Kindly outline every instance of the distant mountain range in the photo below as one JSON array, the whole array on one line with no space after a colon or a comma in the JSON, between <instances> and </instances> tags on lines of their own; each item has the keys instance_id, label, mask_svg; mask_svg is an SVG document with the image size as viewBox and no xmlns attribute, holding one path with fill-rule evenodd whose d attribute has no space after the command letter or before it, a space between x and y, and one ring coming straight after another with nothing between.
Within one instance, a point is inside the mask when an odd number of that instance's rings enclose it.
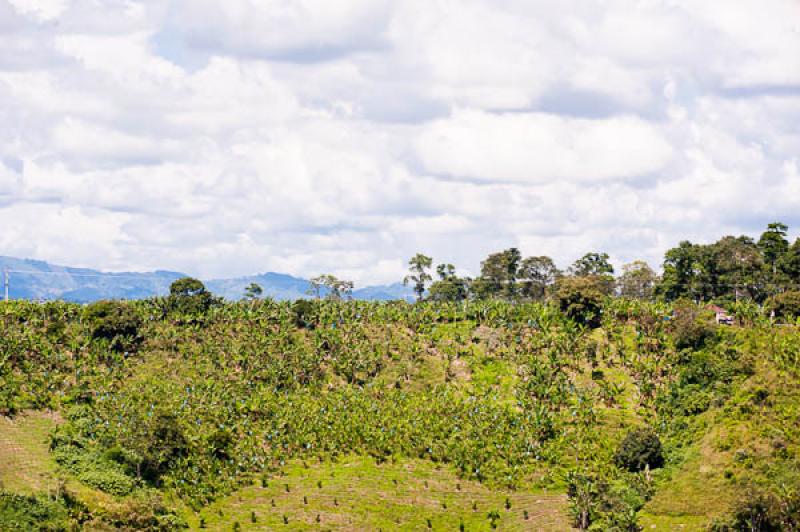
<instances>
[{"instance_id":1,"label":"distant mountain range","mask_svg":"<svg viewBox=\"0 0 800 532\"><path fill-rule=\"evenodd\" d=\"M84 303L104 299L140 299L169 293L169 286L173 281L187 275L179 272L164 271L142 272L103 272L91 269L54 265L43 261L0 256L0 270L10 270L10 298L15 299L42 300L63 300ZM308 280L284 274L270 272L245 277L203 280L207 288L215 294L234 301L242 298L246 286L254 282L261 286L265 295L281 300L291 300L310 297L307 293L309 286ZM400 283L372 286L354 290L353 298L363 300L380 300L413 299L413 291Z\"/></svg>"}]
</instances>

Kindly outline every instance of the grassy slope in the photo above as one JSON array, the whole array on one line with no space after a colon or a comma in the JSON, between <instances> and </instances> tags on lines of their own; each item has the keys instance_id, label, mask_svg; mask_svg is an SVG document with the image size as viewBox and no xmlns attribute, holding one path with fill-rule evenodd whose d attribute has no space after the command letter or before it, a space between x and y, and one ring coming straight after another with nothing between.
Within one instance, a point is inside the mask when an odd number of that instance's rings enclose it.
<instances>
[{"instance_id":1,"label":"grassy slope","mask_svg":"<svg viewBox=\"0 0 800 532\"><path fill-rule=\"evenodd\" d=\"M269 479L267 487L262 487L259 482L213 504L199 513L210 530L231 530L237 521L244 530L320 530L333 529L356 530L426 530L428 518L434 530L457 530L462 521L466 530L491 530L487 512L497 510L500 515L499 526L500 530L568 530L569 526L566 518L566 497L562 494L542 492L509 492L491 489L479 483L461 480L451 470L426 461L410 460L378 465L371 458L351 457L335 463L316 464L306 467L301 463L295 463L286 468L283 476ZM200 521L196 518L192 520L192 528L198 527ZM511 509L505 507L506 497L510 501ZM252 523L252 512L256 513L256 523Z\"/></svg>"},{"instance_id":2,"label":"grassy slope","mask_svg":"<svg viewBox=\"0 0 800 532\"><path fill-rule=\"evenodd\" d=\"M704 530L713 519L728 511L736 495L735 487L724 479L724 473L731 461L729 454L717 451L712 444L715 434L709 433L701 442L690 449L686 460L668 481L660 487L653 499L646 505L641 514L641 523L646 529L667 530Z\"/></svg>"},{"instance_id":3,"label":"grassy slope","mask_svg":"<svg viewBox=\"0 0 800 532\"><path fill-rule=\"evenodd\" d=\"M30 494L48 491L56 487L55 473L56 467L48 452L48 438L50 431L58 424L55 416L39 412L27 412L12 419L0 416L0 487L21 494Z\"/></svg>"},{"instance_id":4,"label":"grassy slope","mask_svg":"<svg viewBox=\"0 0 800 532\"><path fill-rule=\"evenodd\" d=\"M788 375L777 372L768 364L759 364L754 375L741 385L725 407L713 409L705 414L708 428L700 441L688 451L686 459L643 510L641 522L645 529L672 530L677 529L702 530L716 518L728 512L744 493L748 482L777 484L789 487L798 485L797 466L790 457L800 438L800 387L795 379Z\"/></svg>"}]
</instances>

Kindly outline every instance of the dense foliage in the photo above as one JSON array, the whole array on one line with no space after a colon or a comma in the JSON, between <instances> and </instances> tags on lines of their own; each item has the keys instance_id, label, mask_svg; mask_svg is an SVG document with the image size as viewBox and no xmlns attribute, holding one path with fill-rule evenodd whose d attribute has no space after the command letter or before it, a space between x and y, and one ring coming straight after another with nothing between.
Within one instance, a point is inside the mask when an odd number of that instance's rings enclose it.
<instances>
[{"instance_id":1,"label":"dense foliage","mask_svg":"<svg viewBox=\"0 0 800 532\"><path fill-rule=\"evenodd\" d=\"M51 453L62 470L82 484L128 502L124 509L102 519L166 530L183 524L167 501L174 496L196 510L258 476L275 474L291 460L326 461L352 454L369 455L379 462L413 457L451 465L462 477L506 488L549 487L568 491L575 525L610 530L635 530L638 513L704 433L711 410L745 418L775 399L766 387L742 394L760 363L793 379L800 364L800 341L794 327L770 328L767 311L741 306L748 327L718 327L709 312L687 301L674 305L605 297L595 285L603 276L585 277L552 304L485 301L419 303L316 300L287 303L256 299L237 303L221 303L195 285L164 298L125 303L103 303L87 308L69 304L15 302L3 306L0 321L0 409L9 414L28 408L60 410L65 420L52 436ZM796 468L797 433L783 432L782 454L769 460L785 475ZM737 480L745 484L749 475L770 487L777 484L777 470L762 470L751 453L751 467ZM12 500L6 512L51 511L45 502ZM136 351L115 349L113 338L138 339ZM790 501L787 494L768 488L764 500Z\"/></svg>"}]
</instances>

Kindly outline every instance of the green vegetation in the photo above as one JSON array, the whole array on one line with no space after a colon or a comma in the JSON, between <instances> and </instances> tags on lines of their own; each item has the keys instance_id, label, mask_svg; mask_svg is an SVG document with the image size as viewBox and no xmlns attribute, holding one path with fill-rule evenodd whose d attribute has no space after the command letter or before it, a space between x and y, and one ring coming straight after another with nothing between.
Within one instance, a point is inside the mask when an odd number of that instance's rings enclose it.
<instances>
[{"instance_id":1,"label":"green vegetation","mask_svg":"<svg viewBox=\"0 0 800 532\"><path fill-rule=\"evenodd\" d=\"M738 324L717 326L714 313L691 301L648 302L653 283L644 267L628 268L627 298L609 296L607 256L587 253L566 276L553 271L545 258L524 259L512 249L487 259L481 291L497 290L497 298L425 301L373 303L342 300L347 287L317 299L290 303L252 297L237 303L222 302L194 280L177 280L169 297L133 302L102 302L86 307L71 304L13 302L0 306L0 448L0 527L53 529L354 529L443 530L540 529L638 530L644 526L664 529L793 530L800 515L800 336L797 325L784 318L776 324L768 308L743 300L732 306ZM437 283L455 283L455 268L441 264ZM433 262L419 260L417 284Z\"/></svg>"}]
</instances>

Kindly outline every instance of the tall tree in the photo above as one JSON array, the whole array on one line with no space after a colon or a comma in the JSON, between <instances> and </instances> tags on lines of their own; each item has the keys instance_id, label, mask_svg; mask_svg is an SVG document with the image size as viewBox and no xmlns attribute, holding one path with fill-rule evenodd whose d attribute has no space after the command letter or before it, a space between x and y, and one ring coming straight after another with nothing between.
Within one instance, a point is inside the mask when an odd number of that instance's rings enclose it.
<instances>
[{"instance_id":1,"label":"tall tree","mask_svg":"<svg viewBox=\"0 0 800 532\"><path fill-rule=\"evenodd\" d=\"M556 266L553 260L547 256L535 256L526 258L522 262L518 272L518 276L521 281L521 293L525 297L537 300L541 300L545 298L548 288L552 286L561 275L561 272Z\"/></svg>"},{"instance_id":2,"label":"tall tree","mask_svg":"<svg viewBox=\"0 0 800 532\"><path fill-rule=\"evenodd\" d=\"M432 280L432 276L428 272L432 265L432 258L420 253L418 253L408 261L410 274L405 277L403 281L403 285L413 284L413 289L417 296L417 301L421 300L425 292L427 283Z\"/></svg>"},{"instance_id":3,"label":"tall tree","mask_svg":"<svg viewBox=\"0 0 800 532\"><path fill-rule=\"evenodd\" d=\"M656 293L668 301L672 301L684 297L694 298L692 292L698 272L698 258L699 254L697 246L688 241L681 241L677 247L669 249L665 254L663 265L664 272L661 281L656 288Z\"/></svg>"},{"instance_id":4,"label":"tall tree","mask_svg":"<svg viewBox=\"0 0 800 532\"><path fill-rule=\"evenodd\" d=\"M211 307L215 302L214 296L209 292L201 281L194 278L186 277L178 279L171 284L168 299L171 309L187 314L194 314L203 313Z\"/></svg>"},{"instance_id":5,"label":"tall tree","mask_svg":"<svg viewBox=\"0 0 800 532\"><path fill-rule=\"evenodd\" d=\"M324 274L311 278L309 281L309 287L306 291L307 294L312 295L319 300L322 294L322 290L326 283L326 277L328 277Z\"/></svg>"},{"instance_id":6,"label":"tall tree","mask_svg":"<svg viewBox=\"0 0 800 532\"><path fill-rule=\"evenodd\" d=\"M711 291L714 298L721 298L738 299L744 296L761 302L766 296L765 289L767 280L764 274L764 264L760 250L752 238L745 236L734 237L726 236L711 246L713 266L716 276L713 280L714 285Z\"/></svg>"},{"instance_id":7,"label":"tall tree","mask_svg":"<svg viewBox=\"0 0 800 532\"><path fill-rule=\"evenodd\" d=\"M613 275L614 271L613 267L609 261L609 255L603 252L601 253L590 252L575 261L569 269L569 271L572 275L577 277L596 276Z\"/></svg>"},{"instance_id":8,"label":"tall tree","mask_svg":"<svg viewBox=\"0 0 800 532\"><path fill-rule=\"evenodd\" d=\"M569 269L569 273L575 277L581 277L592 278L600 290L607 295L611 295L614 290L614 269L609 260L609 254L602 252L600 253L590 252L575 261Z\"/></svg>"},{"instance_id":9,"label":"tall tree","mask_svg":"<svg viewBox=\"0 0 800 532\"><path fill-rule=\"evenodd\" d=\"M432 283L428 291L430 300L437 301L442 301L457 302L465 300L468 296L468 287L469 280L465 278L459 278L455 272L455 267L451 264L440 264L435 268L440 279Z\"/></svg>"},{"instance_id":10,"label":"tall tree","mask_svg":"<svg viewBox=\"0 0 800 532\"><path fill-rule=\"evenodd\" d=\"M777 273L777 267L778 263L782 257L789 249L789 243L786 238L787 234L788 226L780 222L769 223L765 232L763 232L758 242L758 247L763 254L764 261L770 268L773 274Z\"/></svg>"},{"instance_id":11,"label":"tall tree","mask_svg":"<svg viewBox=\"0 0 800 532\"><path fill-rule=\"evenodd\" d=\"M781 272L787 277L787 282L794 284L800 283L800 238L798 238L788 249L786 253L781 258L778 264Z\"/></svg>"},{"instance_id":12,"label":"tall tree","mask_svg":"<svg viewBox=\"0 0 800 532\"><path fill-rule=\"evenodd\" d=\"M657 280L657 275L647 263L639 260L622 266L623 273L617 281L617 285L621 296L635 299L648 300L652 298Z\"/></svg>"},{"instance_id":13,"label":"tall tree","mask_svg":"<svg viewBox=\"0 0 800 532\"><path fill-rule=\"evenodd\" d=\"M657 293L667 300L674 300L681 297L686 297L698 301L736 299L747 296L761 302L768 293L769 278L765 273L761 250L751 237L743 236L727 236L712 244L706 245L696 245L685 241L680 243L678 247L668 250L665 256L663 278L657 287Z\"/></svg>"},{"instance_id":14,"label":"tall tree","mask_svg":"<svg viewBox=\"0 0 800 532\"><path fill-rule=\"evenodd\" d=\"M479 285L484 297L489 297L501 295L507 298L513 298L516 293L516 283L520 262L522 258L520 251L516 248L510 248L501 252L490 254L481 264L481 275Z\"/></svg>"},{"instance_id":15,"label":"tall tree","mask_svg":"<svg viewBox=\"0 0 800 532\"><path fill-rule=\"evenodd\" d=\"M253 300L259 298L263 293L263 288L258 284L252 281L245 289L244 297L249 300Z\"/></svg>"},{"instance_id":16,"label":"tall tree","mask_svg":"<svg viewBox=\"0 0 800 532\"><path fill-rule=\"evenodd\" d=\"M449 264L438 264L436 270L437 274L442 281L448 280L456 277L454 265L447 263Z\"/></svg>"},{"instance_id":17,"label":"tall tree","mask_svg":"<svg viewBox=\"0 0 800 532\"><path fill-rule=\"evenodd\" d=\"M309 280L310 285L308 293L315 295L316 298L320 298L324 290L326 291L325 298L333 300L340 300L351 296L354 285L353 281L339 280L336 276L329 274L322 274Z\"/></svg>"},{"instance_id":18,"label":"tall tree","mask_svg":"<svg viewBox=\"0 0 800 532\"><path fill-rule=\"evenodd\" d=\"M330 291L327 297L334 300L350 299L352 296L352 292L354 288L354 284L352 281L342 280L334 277L332 281L328 286Z\"/></svg>"}]
</instances>

